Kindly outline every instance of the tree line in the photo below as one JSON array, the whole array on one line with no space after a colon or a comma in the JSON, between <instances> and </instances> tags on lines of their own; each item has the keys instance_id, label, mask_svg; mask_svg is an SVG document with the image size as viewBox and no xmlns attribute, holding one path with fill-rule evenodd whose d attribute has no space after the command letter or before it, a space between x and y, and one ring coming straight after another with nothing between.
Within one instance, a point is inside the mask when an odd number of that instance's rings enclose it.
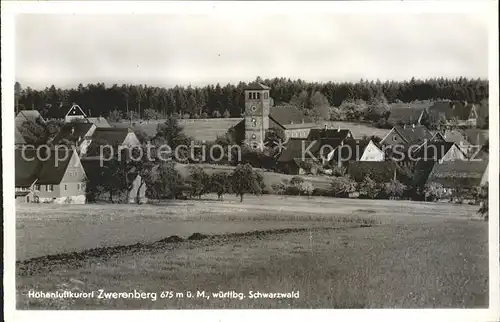
<instances>
[{"instance_id":1,"label":"tree line","mask_svg":"<svg viewBox=\"0 0 500 322\"><path fill-rule=\"evenodd\" d=\"M143 85L106 85L102 83L80 85L71 89L62 89L52 85L42 90L38 90L28 87L24 88L19 82L15 84L16 109L37 109L43 116L53 108L57 108L63 103L76 103L92 116L108 116L114 111L118 111L123 117L150 118L164 118L174 114L187 118L241 117L244 107L244 90L248 83L240 82L236 84L218 84L199 87L187 86L176 86L172 88ZM309 113L316 106L340 107L343 102L361 100L369 103L376 98L384 97L388 103L401 102L410 102L418 100L436 100L445 99L478 102L488 97L488 81L483 79L455 78L434 78L422 80L413 78L408 81L371 81L361 80L357 82L309 82L299 79L280 78L264 79L257 77L255 81L271 86L271 95L275 105L291 104Z\"/></svg>"}]
</instances>

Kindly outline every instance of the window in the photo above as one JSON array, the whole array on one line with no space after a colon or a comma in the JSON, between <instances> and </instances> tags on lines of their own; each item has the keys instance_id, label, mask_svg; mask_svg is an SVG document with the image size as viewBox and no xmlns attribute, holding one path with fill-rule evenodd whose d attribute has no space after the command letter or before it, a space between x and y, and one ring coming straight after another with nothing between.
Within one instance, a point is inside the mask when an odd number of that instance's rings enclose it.
<instances>
[{"instance_id":1,"label":"window","mask_svg":"<svg viewBox=\"0 0 500 322\"><path fill-rule=\"evenodd\" d=\"M77 190L80 191L81 189L81 185L79 182L77 185Z\"/></svg>"},{"instance_id":2,"label":"window","mask_svg":"<svg viewBox=\"0 0 500 322\"><path fill-rule=\"evenodd\" d=\"M268 94L266 91L264 94L264 99L268 99Z\"/></svg>"},{"instance_id":3,"label":"window","mask_svg":"<svg viewBox=\"0 0 500 322\"><path fill-rule=\"evenodd\" d=\"M67 185L65 183L64 188L64 190L67 190Z\"/></svg>"},{"instance_id":4,"label":"window","mask_svg":"<svg viewBox=\"0 0 500 322\"><path fill-rule=\"evenodd\" d=\"M36 191L40 191L40 186L38 183L36 186L35 184L35 189Z\"/></svg>"},{"instance_id":5,"label":"window","mask_svg":"<svg viewBox=\"0 0 500 322\"><path fill-rule=\"evenodd\" d=\"M248 99L252 99L252 92L249 92L248 97Z\"/></svg>"},{"instance_id":6,"label":"window","mask_svg":"<svg viewBox=\"0 0 500 322\"><path fill-rule=\"evenodd\" d=\"M398 141L398 138L395 134L393 137L393 141Z\"/></svg>"},{"instance_id":7,"label":"window","mask_svg":"<svg viewBox=\"0 0 500 322\"><path fill-rule=\"evenodd\" d=\"M256 93L257 97L257 99L260 99L260 93Z\"/></svg>"},{"instance_id":8,"label":"window","mask_svg":"<svg viewBox=\"0 0 500 322\"><path fill-rule=\"evenodd\" d=\"M51 184L52 185L47 185L46 187L46 191L52 192L53 190L53 185Z\"/></svg>"}]
</instances>

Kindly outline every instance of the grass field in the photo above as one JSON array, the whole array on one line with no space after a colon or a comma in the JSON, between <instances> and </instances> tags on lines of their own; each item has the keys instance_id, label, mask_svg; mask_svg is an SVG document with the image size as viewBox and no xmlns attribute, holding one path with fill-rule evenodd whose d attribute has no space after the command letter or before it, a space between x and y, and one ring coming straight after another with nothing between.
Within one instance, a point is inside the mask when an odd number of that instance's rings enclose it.
<instances>
[{"instance_id":1,"label":"grass field","mask_svg":"<svg viewBox=\"0 0 500 322\"><path fill-rule=\"evenodd\" d=\"M219 119L183 119L179 120L179 124L184 128L184 133L196 140L214 141L218 136L224 135L227 131L229 129L239 123L243 118L221 118ZM364 135L369 136L375 135L382 138L390 131L386 129L379 129L366 124L350 122L335 122L325 121L316 126L321 128L326 125L331 128L335 128L350 129L355 138L362 138ZM164 122L164 120L152 120L150 121L144 121L140 124L136 124L133 128L137 128L142 130L150 136L155 136L157 125ZM124 122L113 124L116 126L129 126L129 122L124 121Z\"/></svg>"},{"instance_id":2,"label":"grass field","mask_svg":"<svg viewBox=\"0 0 500 322\"><path fill-rule=\"evenodd\" d=\"M17 263L17 308L22 309L43 309L66 308L76 309L205 308L281 308L486 307L488 298L487 222L472 219L477 208L465 205L322 198L263 196L249 197L241 205L234 196L224 202L210 201L183 201L154 205L24 205L17 210L17 255L19 260L55 253L77 251L97 247L137 244L130 247L115 247L87 252L28 260ZM137 290L157 293L157 300L113 299L36 299L25 296L30 289L48 291L73 289L89 292L103 289L107 291L128 292ZM280 292L299 291L299 299L249 299L249 290L264 292ZM233 290L246 296L243 300L205 298L213 292ZM184 297L158 298L163 290L183 293ZM185 238L197 232L214 236L191 241ZM187 290L196 294L197 289L206 292L204 297L186 298ZM179 235L177 239L154 243L172 235Z\"/></svg>"},{"instance_id":3,"label":"grass field","mask_svg":"<svg viewBox=\"0 0 500 322\"><path fill-rule=\"evenodd\" d=\"M179 120L179 124L183 127L185 134L197 140L214 141L217 137L223 135L232 127L239 123L243 118L221 118L219 119L191 119L185 120L183 119ZM144 121L134 127L142 130L150 136L156 135L157 124L164 123L165 120L152 120L150 121ZM114 125L121 126L127 126L130 122L124 122Z\"/></svg>"},{"instance_id":4,"label":"grass field","mask_svg":"<svg viewBox=\"0 0 500 322\"><path fill-rule=\"evenodd\" d=\"M266 187L271 188L275 184L281 183L284 180L289 180L294 177L298 177L295 175L291 175L268 171L263 171L265 170L259 168L255 168L255 170L262 174L264 182ZM306 181L309 182L313 185L314 188L330 189L332 179L328 176L308 175L297 175ZM220 172L225 172L229 173L233 171L235 167L233 166L220 165L210 164L199 164L199 166L205 170L209 174ZM185 178L189 176L189 167L194 165L192 164L187 165L178 163L176 164L176 168L181 174Z\"/></svg>"}]
</instances>

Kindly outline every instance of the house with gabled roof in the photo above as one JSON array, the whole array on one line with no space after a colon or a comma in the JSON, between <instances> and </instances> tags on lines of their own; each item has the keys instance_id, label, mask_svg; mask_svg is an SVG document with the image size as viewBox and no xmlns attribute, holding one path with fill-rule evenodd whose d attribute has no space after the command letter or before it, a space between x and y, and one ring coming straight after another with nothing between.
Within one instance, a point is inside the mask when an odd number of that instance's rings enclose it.
<instances>
[{"instance_id":1,"label":"house with gabled roof","mask_svg":"<svg viewBox=\"0 0 500 322\"><path fill-rule=\"evenodd\" d=\"M470 128L465 130L464 131L467 139L472 145L481 146L487 145L489 140L489 134L488 130L477 129L475 128Z\"/></svg>"},{"instance_id":2,"label":"house with gabled roof","mask_svg":"<svg viewBox=\"0 0 500 322\"><path fill-rule=\"evenodd\" d=\"M23 123L27 121L30 122L45 122L44 118L41 115L37 110L22 110L16 115L15 120L16 127L20 127Z\"/></svg>"},{"instance_id":3,"label":"house with gabled roof","mask_svg":"<svg viewBox=\"0 0 500 322\"><path fill-rule=\"evenodd\" d=\"M443 136L447 142L452 142L458 145L459 148L469 157L470 157L480 151L487 142L483 135L483 130L473 129L462 130L460 129L454 129L452 130L446 130L443 134ZM472 138L467 134L468 133L472 134ZM475 144L477 142L480 144Z\"/></svg>"},{"instance_id":4,"label":"house with gabled roof","mask_svg":"<svg viewBox=\"0 0 500 322\"><path fill-rule=\"evenodd\" d=\"M471 190L477 187L485 185L488 181L488 163L487 159L482 161L458 161L439 163L435 163L427 180L427 183L436 183L440 184L449 191L452 192L458 189L463 190Z\"/></svg>"},{"instance_id":5,"label":"house with gabled roof","mask_svg":"<svg viewBox=\"0 0 500 322\"><path fill-rule=\"evenodd\" d=\"M15 149L15 194L16 202L34 202L33 187L38 177L38 174L41 168L41 161L37 158L35 149L23 149Z\"/></svg>"},{"instance_id":6,"label":"house with gabled roof","mask_svg":"<svg viewBox=\"0 0 500 322\"><path fill-rule=\"evenodd\" d=\"M477 122L479 117L479 112L478 108L476 104L467 102L459 101L438 101L433 104L428 110L429 118L432 122L437 123L442 123L448 125L477 126Z\"/></svg>"},{"instance_id":7,"label":"house with gabled roof","mask_svg":"<svg viewBox=\"0 0 500 322\"><path fill-rule=\"evenodd\" d=\"M72 145L76 146L78 151L81 155L85 155L92 140L93 135L97 128L94 123L80 122L71 122L63 125L59 132L52 141L53 145Z\"/></svg>"},{"instance_id":8,"label":"house with gabled roof","mask_svg":"<svg viewBox=\"0 0 500 322\"><path fill-rule=\"evenodd\" d=\"M90 139L90 144L88 145L87 154L88 156L92 156L99 155L100 146L106 145L114 147L131 147L140 145L140 142L135 133L129 128L96 128L92 135Z\"/></svg>"},{"instance_id":9,"label":"house with gabled roof","mask_svg":"<svg viewBox=\"0 0 500 322\"><path fill-rule=\"evenodd\" d=\"M283 105L279 106L272 106L269 111L269 128L274 129L282 129L286 138L307 138L310 130L316 126L312 119L297 108L290 105Z\"/></svg>"},{"instance_id":10,"label":"house with gabled roof","mask_svg":"<svg viewBox=\"0 0 500 322\"><path fill-rule=\"evenodd\" d=\"M86 121L93 124L98 128L110 128L112 127L106 118L100 116L98 117L86 117L85 120Z\"/></svg>"},{"instance_id":11,"label":"house with gabled roof","mask_svg":"<svg viewBox=\"0 0 500 322\"><path fill-rule=\"evenodd\" d=\"M440 163L460 160L464 161L468 159L467 155L460 148L457 144L452 142L439 141L437 142L426 142L419 147L413 151L413 159L418 160L432 161Z\"/></svg>"},{"instance_id":12,"label":"house with gabled roof","mask_svg":"<svg viewBox=\"0 0 500 322\"><path fill-rule=\"evenodd\" d=\"M422 125L413 125L411 126L394 126L388 134L381 140L380 144L385 146L404 145L420 145L427 141L444 141L443 137L439 132L433 133L426 127Z\"/></svg>"},{"instance_id":13,"label":"house with gabled roof","mask_svg":"<svg viewBox=\"0 0 500 322\"><path fill-rule=\"evenodd\" d=\"M15 165L16 177L16 200L27 202L71 203L86 203L85 187L87 178L76 149L69 149L55 149L49 150L43 158L37 156L35 150L22 149L16 150L16 161Z\"/></svg>"},{"instance_id":14,"label":"house with gabled roof","mask_svg":"<svg viewBox=\"0 0 500 322\"><path fill-rule=\"evenodd\" d=\"M426 106L409 106L409 104L391 104L389 111L389 116L387 120L389 124L396 125L421 125L428 117Z\"/></svg>"},{"instance_id":15,"label":"house with gabled roof","mask_svg":"<svg viewBox=\"0 0 500 322\"><path fill-rule=\"evenodd\" d=\"M308 140L331 139L338 139L343 140L350 139L354 138L352 133L349 129L345 129L337 128L338 129L328 128L326 125L325 127L320 129L318 128L311 129L308 136L307 137Z\"/></svg>"},{"instance_id":16,"label":"house with gabled roof","mask_svg":"<svg viewBox=\"0 0 500 322\"><path fill-rule=\"evenodd\" d=\"M342 143L336 147L334 151L330 152L327 157L328 161L341 166L348 162L353 161L380 162L385 161L385 155L383 151L371 140L355 139L347 139L342 141Z\"/></svg>"},{"instance_id":17,"label":"house with gabled roof","mask_svg":"<svg viewBox=\"0 0 500 322\"><path fill-rule=\"evenodd\" d=\"M75 120L79 120L87 118L87 116L79 105L75 104L73 104L66 114L65 117L65 122L69 123Z\"/></svg>"}]
</instances>

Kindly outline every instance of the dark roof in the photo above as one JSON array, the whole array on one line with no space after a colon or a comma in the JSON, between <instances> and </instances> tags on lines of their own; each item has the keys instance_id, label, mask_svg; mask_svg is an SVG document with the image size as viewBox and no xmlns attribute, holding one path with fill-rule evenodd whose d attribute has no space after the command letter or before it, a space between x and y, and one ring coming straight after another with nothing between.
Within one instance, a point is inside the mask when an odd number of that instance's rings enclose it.
<instances>
[{"instance_id":1,"label":"dark roof","mask_svg":"<svg viewBox=\"0 0 500 322\"><path fill-rule=\"evenodd\" d=\"M457 161L438 163L435 164L433 169L428 178L428 182L435 182L441 184L445 187L451 187L456 188L460 187L465 188L471 188L477 186L479 186L488 166L488 160L483 161Z\"/></svg>"},{"instance_id":2,"label":"dark roof","mask_svg":"<svg viewBox=\"0 0 500 322\"><path fill-rule=\"evenodd\" d=\"M19 122L21 124L25 121L30 121L34 122L38 119L41 119L43 122L43 119L39 112L36 110L21 110L17 115L15 119L16 119L16 124Z\"/></svg>"},{"instance_id":3,"label":"dark roof","mask_svg":"<svg viewBox=\"0 0 500 322\"><path fill-rule=\"evenodd\" d=\"M489 160L489 150L486 148L484 147L478 151L477 152L475 155L471 155L470 158L476 160Z\"/></svg>"},{"instance_id":4,"label":"dark roof","mask_svg":"<svg viewBox=\"0 0 500 322\"><path fill-rule=\"evenodd\" d=\"M92 123L96 125L96 127L100 128L104 127L105 128L110 128L111 126L107 119L103 117L88 117L84 120L86 120L90 123Z\"/></svg>"},{"instance_id":5,"label":"dark roof","mask_svg":"<svg viewBox=\"0 0 500 322\"><path fill-rule=\"evenodd\" d=\"M444 133L444 137L447 142L452 142L457 144L461 144L462 143L467 145L471 143L468 141L466 133L461 130L455 129L453 130L446 130Z\"/></svg>"},{"instance_id":6,"label":"dark roof","mask_svg":"<svg viewBox=\"0 0 500 322\"><path fill-rule=\"evenodd\" d=\"M390 111L388 122L394 125L401 124L416 124L418 121L421 115L425 110L425 107L413 107L396 105L391 107L389 111Z\"/></svg>"},{"instance_id":7,"label":"dark roof","mask_svg":"<svg viewBox=\"0 0 500 322\"><path fill-rule=\"evenodd\" d=\"M455 143L451 142L445 142L439 141L441 142L433 142L425 143L413 152L414 159L416 158L428 161L437 161L441 160L452 147L455 146L461 151L459 147Z\"/></svg>"},{"instance_id":8,"label":"dark roof","mask_svg":"<svg viewBox=\"0 0 500 322\"><path fill-rule=\"evenodd\" d=\"M332 161L336 162L343 161L359 161L361 158L366 148L371 140L363 140L345 139L342 146L337 147L333 155Z\"/></svg>"},{"instance_id":9,"label":"dark roof","mask_svg":"<svg viewBox=\"0 0 500 322\"><path fill-rule=\"evenodd\" d=\"M389 182L394 179L394 175L397 169L397 164L392 161L375 162L367 161L350 161L347 166L348 170L348 174L352 177L351 178L357 182L362 182L365 178L367 176L379 183Z\"/></svg>"},{"instance_id":10,"label":"dark roof","mask_svg":"<svg viewBox=\"0 0 500 322\"><path fill-rule=\"evenodd\" d=\"M94 126L93 123L85 122L73 122L69 123L65 123L61 129L52 142L55 144L62 143L60 142L64 139L72 141L76 141L80 138L84 138L85 134Z\"/></svg>"},{"instance_id":11,"label":"dark roof","mask_svg":"<svg viewBox=\"0 0 500 322\"><path fill-rule=\"evenodd\" d=\"M22 145L26 144L26 141L22 135L17 127L14 127L15 135L15 145Z\"/></svg>"},{"instance_id":12,"label":"dark roof","mask_svg":"<svg viewBox=\"0 0 500 322\"><path fill-rule=\"evenodd\" d=\"M341 145L342 145L343 141L342 139L336 138L323 138L321 139L312 141L314 145L309 149L316 157L321 158L326 158L328 154L332 152Z\"/></svg>"},{"instance_id":13,"label":"dark roof","mask_svg":"<svg viewBox=\"0 0 500 322\"><path fill-rule=\"evenodd\" d=\"M432 139L434 135L423 125L418 125L414 126L405 126L407 127L395 126L394 129L399 132L408 143L413 144L423 143L426 139L428 140Z\"/></svg>"},{"instance_id":14,"label":"dark roof","mask_svg":"<svg viewBox=\"0 0 500 322\"><path fill-rule=\"evenodd\" d=\"M92 140L88 148L87 153L89 156L96 155L100 151L99 147L103 145L118 146L122 145L126 137L130 133L134 132L128 128L96 128L92 136Z\"/></svg>"},{"instance_id":15,"label":"dark roof","mask_svg":"<svg viewBox=\"0 0 500 322\"><path fill-rule=\"evenodd\" d=\"M38 179L37 184L60 184L63 178L69 163L73 155L77 152L73 150L68 150L68 156L66 157L66 152L64 149L58 150L53 149L50 153L49 158L43 162L42 167L38 175Z\"/></svg>"},{"instance_id":16,"label":"dark roof","mask_svg":"<svg viewBox=\"0 0 500 322\"><path fill-rule=\"evenodd\" d=\"M349 137L352 137L352 132L348 129L311 129L308 136L308 140L317 140L326 138L331 139L337 139L344 140Z\"/></svg>"},{"instance_id":17,"label":"dark roof","mask_svg":"<svg viewBox=\"0 0 500 322\"><path fill-rule=\"evenodd\" d=\"M278 158L278 162L288 162L293 160L297 158L301 159L303 150L307 149L307 148L312 142L304 139L298 139L290 138L287 142L285 147ZM308 149L314 154L316 152L311 149ZM304 149L303 147L304 144Z\"/></svg>"},{"instance_id":18,"label":"dark roof","mask_svg":"<svg viewBox=\"0 0 500 322\"><path fill-rule=\"evenodd\" d=\"M130 133L134 133L128 128L96 128L92 136L92 140L100 141L101 142L105 142L110 145L118 145L123 143L126 137Z\"/></svg>"},{"instance_id":19,"label":"dark roof","mask_svg":"<svg viewBox=\"0 0 500 322\"><path fill-rule=\"evenodd\" d=\"M416 186L421 188L424 187L427 182L429 176L432 171L434 166L437 162L431 160L427 161L423 160L420 160L416 162L415 168L413 176L413 184Z\"/></svg>"},{"instance_id":20,"label":"dark roof","mask_svg":"<svg viewBox=\"0 0 500 322\"><path fill-rule=\"evenodd\" d=\"M61 102L60 104L56 105L48 106L48 107L45 114L46 118L53 119L63 119L71 107L72 105L66 102Z\"/></svg>"},{"instance_id":21,"label":"dark roof","mask_svg":"<svg viewBox=\"0 0 500 322\"><path fill-rule=\"evenodd\" d=\"M472 128L465 130L465 134L469 142L474 145L484 145L488 143L488 130L484 130Z\"/></svg>"},{"instance_id":22,"label":"dark roof","mask_svg":"<svg viewBox=\"0 0 500 322\"><path fill-rule=\"evenodd\" d=\"M432 119L436 119L445 118L446 120L450 120L456 118L459 120L467 120L469 117L472 108L475 104L465 102L457 101L440 101L435 103L429 108L428 112Z\"/></svg>"},{"instance_id":23,"label":"dark roof","mask_svg":"<svg viewBox=\"0 0 500 322\"><path fill-rule=\"evenodd\" d=\"M270 90L271 88L261 83L255 82L253 82L249 84L245 87L245 90Z\"/></svg>"},{"instance_id":24,"label":"dark roof","mask_svg":"<svg viewBox=\"0 0 500 322\"><path fill-rule=\"evenodd\" d=\"M42 164L36 156L36 149L24 149L24 155L26 158L23 157L23 153L21 149L15 149L15 187L27 187L31 186L36 179L39 172L42 166ZM27 160L30 159L30 161Z\"/></svg>"},{"instance_id":25,"label":"dark roof","mask_svg":"<svg viewBox=\"0 0 500 322\"><path fill-rule=\"evenodd\" d=\"M269 117L279 125L284 126L292 124L308 123L312 121L308 116L304 115L300 110L292 106L274 106L276 107L271 107Z\"/></svg>"}]
</instances>

